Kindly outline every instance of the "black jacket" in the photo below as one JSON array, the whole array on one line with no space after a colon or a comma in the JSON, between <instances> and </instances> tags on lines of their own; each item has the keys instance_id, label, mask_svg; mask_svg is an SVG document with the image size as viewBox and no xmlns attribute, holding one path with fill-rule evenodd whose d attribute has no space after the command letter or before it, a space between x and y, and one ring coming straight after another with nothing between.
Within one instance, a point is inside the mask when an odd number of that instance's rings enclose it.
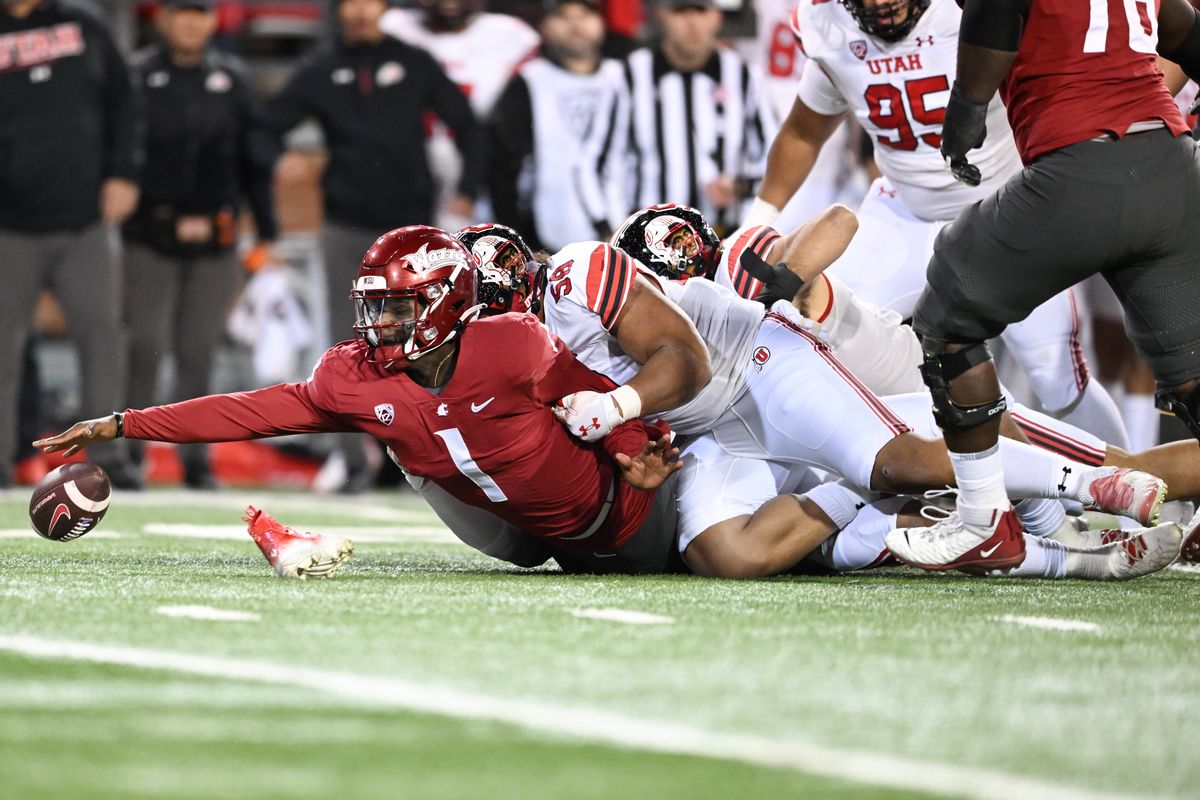
<instances>
[{"instance_id":1,"label":"black jacket","mask_svg":"<svg viewBox=\"0 0 1200 800\"><path fill-rule=\"evenodd\" d=\"M155 246L173 241L175 219L182 215L203 215L221 219L218 229L233 224L241 195L248 197L261 240L272 240L277 236L272 193L272 170L277 152L273 136L263 127L261 109L238 62L211 49L196 68L174 66L163 46L157 44L136 54L133 60L134 77L143 94L146 111L146 157L139 208L125 227L126 236ZM221 236L217 246L232 246L232 236Z\"/></svg>"},{"instance_id":2,"label":"black jacket","mask_svg":"<svg viewBox=\"0 0 1200 800\"><path fill-rule=\"evenodd\" d=\"M99 196L102 181L112 176L137 181L142 155L141 113L130 74L104 24L89 13L60 0L45 0L28 16L20 20L0 8L0 228L36 232L78 229L95 223L100 217Z\"/></svg>"},{"instance_id":3,"label":"black jacket","mask_svg":"<svg viewBox=\"0 0 1200 800\"><path fill-rule=\"evenodd\" d=\"M323 177L326 216L335 222L382 232L398 226L432 222L435 191L425 152L425 114L430 111L452 129L464 163L458 192L470 197L476 196L482 170L482 133L464 96L427 52L390 38L373 45L348 47L340 43L308 59L266 108L266 123L280 136L307 118L315 118L323 130L331 159Z\"/></svg>"}]
</instances>

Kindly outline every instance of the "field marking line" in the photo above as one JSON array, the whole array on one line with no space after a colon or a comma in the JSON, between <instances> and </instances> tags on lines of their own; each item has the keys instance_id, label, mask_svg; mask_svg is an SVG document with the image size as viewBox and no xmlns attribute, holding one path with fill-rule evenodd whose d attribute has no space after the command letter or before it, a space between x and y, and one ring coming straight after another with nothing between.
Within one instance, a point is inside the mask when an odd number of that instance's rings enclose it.
<instances>
[{"instance_id":1,"label":"field marking line","mask_svg":"<svg viewBox=\"0 0 1200 800\"><path fill-rule=\"evenodd\" d=\"M650 613L612 608L590 608L574 610L570 613L576 618L615 622L624 624L641 625L672 624L676 621L673 617Z\"/></svg>"},{"instance_id":2,"label":"field marking line","mask_svg":"<svg viewBox=\"0 0 1200 800\"><path fill-rule=\"evenodd\" d=\"M249 505L288 512L343 515L378 522L428 522L437 518L432 511L421 501L410 495L383 492L367 493L352 500L337 496L320 496L300 490L289 492L242 489L213 491L195 490L155 489L144 492L132 492L117 490L113 498L117 505L147 508L201 507L241 513ZM27 503L29 495L25 487L0 490L0 502L9 501ZM406 502L411 498L411 507L404 507L393 503L398 499Z\"/></svg>"},{"instance_id":3,"label":"field marking line","mask_svg":"<svg viewBox=\"0 0 1200 800\"><path fill-rule=\"evenodd\" d=\"M533 731L636 750L713 759L801 772L860 784L984 800L1095 800L1122 797L1005 773L869 752L834 748L771 736L719 732L676 722L633 717L613 712L487 695L401 679L166 651L14 635L0 637L0 650L35 658L62 659L167 671L219 679L305 688L373 708L383 707L454 718L493 721Z\"/></svg>"},{"instance_id":4,"label":"field marking line","mask_svg":"<svg viewBox=\"0 0 1200 800\"><path fill-rule=\"evenodd\" d=\"M169 617L209 621L261 621L261 616L254 612L220 609L214 607L201 605L171 605L157 607L153 613Z\"/></svg>"},{"instance_id":5,"label":"field marking line","mask_svg":"<svg viewBox=\"0 0 1200 800\"><path fill-rule=\"evenodd\" d=\"M1193 574L1200 574L1200 564L1186 563L1177 562L1169 566L1170 570Z\"/></svg>"},{"instance_id":6,"label":"field marking line","mask_svg":"<svg viewBox=\"0 0 1200 800\"><path fill-rule=\"evenodd\" d=\"M1050 630L1088 632L1097 632L1101 631L1101 626L1095 623L1077 620L1045 617L1009 615L1004 615L999 619L1003 622L1035 628Z\"/></svg>"},{"instance_id":7,"label":"field marking line","mask_svg":"<svg viewBox=\"0 0 1200 800\"><path fill-rule=\"evenodd\" d=\"M5 529L0 529L0 539L22 539L32 537L36 537L39 535L31 528L9 528ZM123 537L121 533L110 531L91 531L84 535L89 539L101 538L114 539Z\"/></svg>"},{"instance_id":8,"label":"field marking line","mask_svg":"<svg viewBox=\"0 0 1200 800\"><path fill-rule=\"evenodd\" d=\"M461 544L460 540L445 527L435 526L404 526L397 525L384 527L374 526L319 526L318 532L324 535L332 535L364 542L410 542L436 544ZM216 540L249 540L245 525L174 523L149 523L142 526L141 531L146 534L185 538Z\"/></svg>"}]
</instances>

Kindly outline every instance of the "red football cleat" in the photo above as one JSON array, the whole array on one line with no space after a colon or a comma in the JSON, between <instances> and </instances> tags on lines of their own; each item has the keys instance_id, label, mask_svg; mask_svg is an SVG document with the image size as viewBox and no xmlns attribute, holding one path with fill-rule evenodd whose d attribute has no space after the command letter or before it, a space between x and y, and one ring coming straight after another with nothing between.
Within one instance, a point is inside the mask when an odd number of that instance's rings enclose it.
<instances>
[{"instance_id":1,"label":"red football cleat","mask_svg":"<svg viewBox=\"0 0 1200 800\"><path fill-rule=\"evenodd\" d=\"M352 554L353 544L349 539L321 535L310 532L301 533L283 525L267 512L249 506L242 519L247 523L249 534L273 568L280 577L298 579L331 577Z\"/></svg>"}]
</instances>

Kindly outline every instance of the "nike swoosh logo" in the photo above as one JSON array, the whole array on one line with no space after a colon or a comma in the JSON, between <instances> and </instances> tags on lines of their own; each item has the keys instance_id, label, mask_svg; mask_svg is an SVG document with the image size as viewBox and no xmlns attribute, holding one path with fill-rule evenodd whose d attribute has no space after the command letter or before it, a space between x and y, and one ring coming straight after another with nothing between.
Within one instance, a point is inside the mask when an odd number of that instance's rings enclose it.
<instances>
[{"instance_id":1,"label":"nike swoosh logo","mask_svg":"<svg viewBox=\"0 0 1200 800\"><path fill-rule=\"evenodd\" d=\"M985 550L980 550L980 556L983 558L987 558L991 556L1003 543L1003 541L996 543L991 549Z\"/></svg>"},{"instance_id":2,"label":"nike swoosh logo","mask_svg":"<svg viewBox=\"0 0 1200 800\"><path fill-rule=\"evenodd\" d=\"M476 405L475 403L471 402L471 409L473 413L478 413L486 407L495 400L495 397L493 396L481 404Z\"/></svg>"},{"instance_id":3,"label":"nike swoosh logo","mask_svg":"<svg viewBox=\"0 0 1200 800\"><path fill-rule=\"evenodd\" d=\"M69 521L71 518L70 512L67 505L63 503L59 503L55 510L50 524L47 533L52 533L60 519L65 516Z\"/></svg>"}]
</instances>

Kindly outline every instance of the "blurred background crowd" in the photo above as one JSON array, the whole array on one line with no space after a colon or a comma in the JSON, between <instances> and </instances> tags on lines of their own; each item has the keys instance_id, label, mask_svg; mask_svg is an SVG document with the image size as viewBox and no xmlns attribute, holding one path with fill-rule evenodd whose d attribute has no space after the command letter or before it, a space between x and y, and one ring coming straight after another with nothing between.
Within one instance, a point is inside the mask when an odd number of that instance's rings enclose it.
<instances>
[{"instance_id":1,"label":"blurred background crowd","mask_svg":"<svg viewBox=\"0 0 1200 800\"><path fill-rule=\"evenodd\" d=\"M0 486L34 482L54 464L27 447L38 434L81 416L304 378L321 349L351 335L350 281L364 252L380 232L421 222L455 230L474 221L501 221L550 251L574 241L607 237L632 209L657 202L683 202L701 209L723 235L735 229L756 188L774 132L792 104L804 58L791 31L788 0L161 0L0 0L0 368L7 377L0 392ZM266 483L354 493L390 479L378 449L358 435L176 448L119 442L89 455L122 488L177 482L200 488L226 483ZM870 140L848 120L778 224L785 228L802 222L833 201L856 206L875 172ZM1149 375L1114 355L1128 350L1120 328L1101 324L1098 368L1123 394L1153 393Z\"/></svg>"}]
</instances>

